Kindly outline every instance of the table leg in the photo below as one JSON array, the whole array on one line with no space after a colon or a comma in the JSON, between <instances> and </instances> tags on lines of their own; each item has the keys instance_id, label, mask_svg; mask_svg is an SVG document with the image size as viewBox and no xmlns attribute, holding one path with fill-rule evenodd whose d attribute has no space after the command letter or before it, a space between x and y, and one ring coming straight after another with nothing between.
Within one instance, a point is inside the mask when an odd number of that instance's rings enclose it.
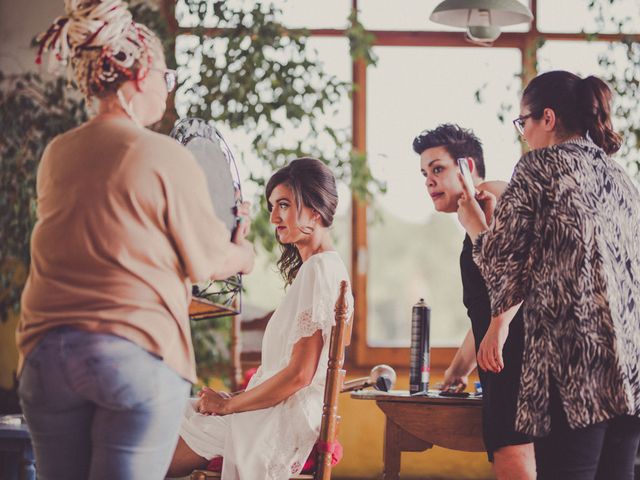
<instances>
[{"instance_id":1,"label":"table leg","mask_svg":"<svg viewBox=\"0 0 640 480\"><path fill-rule=\"evenodd\" d=\"M383 460L384 465L383 476L383 480L398 480L401 466L401 455L400 444L401 430L394 422L387 418L385 428L385 434Z\"/></svg>"}]
</instances>

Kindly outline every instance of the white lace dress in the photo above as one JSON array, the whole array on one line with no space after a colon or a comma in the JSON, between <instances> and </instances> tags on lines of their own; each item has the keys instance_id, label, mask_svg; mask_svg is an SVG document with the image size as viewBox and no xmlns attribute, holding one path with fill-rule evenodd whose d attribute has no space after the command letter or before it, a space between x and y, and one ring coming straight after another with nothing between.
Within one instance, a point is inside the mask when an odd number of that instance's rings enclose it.
<instances>
[{"instance_id":1,"label":"white lace dress","mask_svg":"<svg viewBox=\"0 0 640 480\"><path fill-rule=\"evenodd\" d=\"M224 459L222 476L224 480L288 479L291 475L299 473L319 435L327 364L330 331L334 323L334 308L339 292L339 285L342 280L348 280L348 273L338 254L334 252L324 252L312 256L303 264L282 302L272 316L265 331L262 346L262 363L246 389L254 388L281 370L288 364L294 343L321 330L324 341L319 363L311 384L273 407L220 417L201 415L194 411L195 400L188 406L181 430L181 436L193 451L208 459L222 455ZM349 295L349 306L353 305L353 298Z\"/></svg>"}]
</instances>

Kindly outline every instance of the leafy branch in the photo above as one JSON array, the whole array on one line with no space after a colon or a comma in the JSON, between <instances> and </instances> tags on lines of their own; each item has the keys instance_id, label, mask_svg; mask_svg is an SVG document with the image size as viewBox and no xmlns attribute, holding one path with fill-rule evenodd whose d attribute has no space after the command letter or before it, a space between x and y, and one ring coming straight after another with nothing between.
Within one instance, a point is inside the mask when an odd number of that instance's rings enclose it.
<instances>
[{"instance_id":1,"label":"leafy branch","mask_svg":"<svg viewBox=\"0 0 640 480\"><path fill-rule=\"evenodd\" d=\"M272 4L256 3L247 8L232 7L228 2L208 2L201 0L184 0L190 14L198 18L197 24L203 25L206 19L215 33L210 37L202 26L193 28L195 36L178 56L197 66L198 74L187 79L178 91L185 103L188 115L209 119L232 130L243 130L249 137L253 154L260 158L266 168L252 174L250 180L262 188L271 173L298 155L318 157L330 166L338 179L348 183L356 195L366 199L375 192L384 190L384 185L373 178L361 156L352 153L350 130L331 126L341 99L351 94L352 85L326 73L316 54L308 45L309 31L288 29L280 20L281 11ZM376 60L371 52L372 38L352 14L347 32L353 55L371 63ZM268 251L272 251L275 246L263 198L256 199L263 207L254 222L254 235Z\"/></svg>"},{"instance_id":2,"label":"leafy branch","mask_svg":"<svg viewBox=\"0 0 640 480\"><path fill-rule=\"evenodd\" d=\"M264 168L251 174L249 181L263 188L271 172L287 163L292 157L306 155L324 159L339 179L349 184L356 195L366 199L385 188L383 183L373 178L364 155L353 153L349 128L336 128L331 125L340 100L351 95L353 85L325 72L322 64L308 44L309 32L305 30L288 30L279 20L280 12L274 7L255 2L248 10L223 2L186 0L189 11L200 19L194 35L195 43L183 53L191 60L200 61L198 76L184 80L179 90L187 104L187 114L209 119L234 130L243 130L250 136L253 153L264 162ZM29 240L35 220L35 187L37 166L45 146L57 135L75 127L87 119L85 102L67 88L67 79L47 80L30 73L5 78L0 71L0 122L3 126L0 148L0 242L3 246L0 258L0 318L5 319L11 310L17 311L30 260ZM205 371L228 360L228 319L215 319L194 324L193 339L199 364ZM162 38L169 67L175 67L175 40L161 11L151 1L140 0L129 3L135 20L148 26ZM368 64L376 64L371 49L373 39L352 14L347 32L353 58L361 58ZM264 199L259 199L261 208L252 225L253 236L270 252L276 247ZM215 37L207 37L203 27L205 19L213 18L218 31ZM168 125L160 125L164 132Z\"/></svg>"},{"instance_id":3,"label":"leafy branch","mask_svg":"<svg viewBox=\"0 0 640 480\"><path fill-rule=\"evenodd\" d=\"M0 243L3 247L0 251L0 318L4 321L12 308L17 311L30 259L29 240L35 220L35 187L37 166L46 145L56 136L78 125L87 119L84 102L66 88L66 80L61 78L51 81L45 81L39 75L31 74L4 76L0 71L0 122L3 126L3 135L0 144Z\"/></svg>"}]
</instances>

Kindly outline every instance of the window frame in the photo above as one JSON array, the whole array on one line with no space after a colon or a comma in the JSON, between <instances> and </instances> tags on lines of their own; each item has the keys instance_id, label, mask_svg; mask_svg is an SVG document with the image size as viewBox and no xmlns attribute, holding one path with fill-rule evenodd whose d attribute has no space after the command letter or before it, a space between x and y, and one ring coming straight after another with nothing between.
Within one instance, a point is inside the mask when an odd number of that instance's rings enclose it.
<instances>
[{"instance_id":1,"label":"window frame","mask_svg":"<svg viewBox=\"0 0 640 480\"><path fill-rule=\"evenodd\" d=\"M391 347L374 347L367 344L367 298L368 272L367 203L352 194L351 219L351 254L350 263L355 306L351 345L347 357L347 364L351 367L364 369L382 363L400 366L409 364L409 348ZM521 50L522 66L522 81L525 86L537 73L537 50L545 40L589 41L594 35L578 33L540 32L537 25L538 0L531 0L530 6L534 19L529 30L525 32L503 32L490 48L515 48ZM367 30L374 38L373 46L465 47L485 48L468 43L461 32L443 31ZM352 63L352 78L355 88L352 98L352 128L353 150L366 154L366 123L367 67L362 59L354 59ZM171 35L192 34L215 35L217 29L211 28L197 29L178 26L175 16L175 0L163 0L162 6ZM449 365L458 347L435 347L431 349L432 370L442 371ZM629 39L640 42L640 34L599 34L597 40L611 42ZM347 32L343 29L308 29L311 36L346 36ZM364 0L351 0L352 10L358 11L359 4ZM172 95L168 104L168 110L175 114Z\"/></svg>"}]
</instances>

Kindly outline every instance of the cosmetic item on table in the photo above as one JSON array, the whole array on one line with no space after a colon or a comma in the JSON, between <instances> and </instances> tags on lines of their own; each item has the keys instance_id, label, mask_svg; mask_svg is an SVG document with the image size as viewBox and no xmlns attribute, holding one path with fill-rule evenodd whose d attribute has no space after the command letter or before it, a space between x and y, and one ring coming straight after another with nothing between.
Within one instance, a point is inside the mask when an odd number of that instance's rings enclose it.
<instances>
[{"instance_id":1,"label":"cosmetic item on table","mask_svg":"<svg viewBox=\"0 0 640 480\"><path fill-rule=\"evenodd\" d=\"M368 377L359 378L344 382L342 392L361 390L365 388L372 387L376 390L384 392L389 392L395 385L397 376L395 371L388 365L381 364L373 367Z\"/></svg>"},{"instance_id":2,"label":"cosmetic item on table","mask_svg":"<svg viewBox=\"0 0 640 480\"><path fill-rule=\"evenodd\" d=\"M412 308L411 344L410 355L410 394L413 395L419 394L424 395L428 394L430 369L430 309L422 298Z\"/></svg>"}]
</instances>

